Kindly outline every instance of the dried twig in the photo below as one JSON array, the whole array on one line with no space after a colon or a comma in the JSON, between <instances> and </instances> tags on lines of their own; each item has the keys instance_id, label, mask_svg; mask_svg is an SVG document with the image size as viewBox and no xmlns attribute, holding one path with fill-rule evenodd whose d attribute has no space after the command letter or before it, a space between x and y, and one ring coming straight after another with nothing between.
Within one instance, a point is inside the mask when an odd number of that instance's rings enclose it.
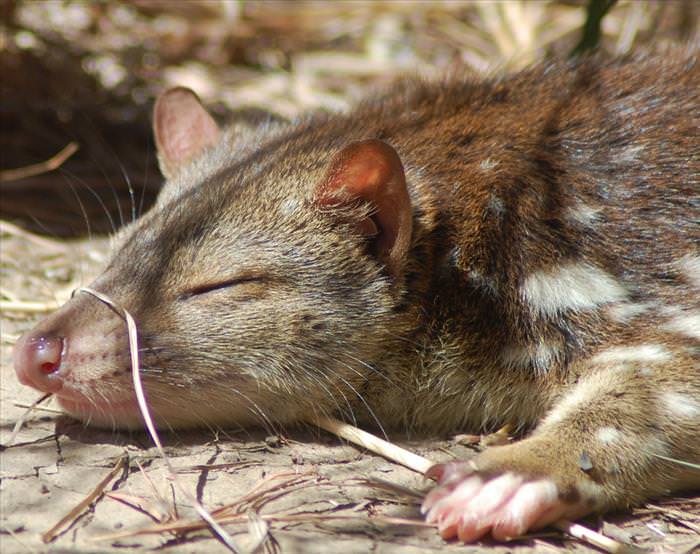
<instances>
[{"instance_id":1,"label":"dried twig","mask_svg":"<svg viewBox=\"0 0 700 554\"><path fill-rule=\"evenodd\" d=\"M79 149L78 144L72 141L58 153L46 161L31 165L19 168L6 170L0 170L0 183L19 180L49 172L58 168Z\"/></svg>"},{"instance_id":2,"label":"dried twig","mask_svg":"<svg viewBox=\"0 0 700 554\"><path fill-rule=\"evenodd\" d=\"M102 495L105 488L124 467L128 456L124 456L119 459L117 463L84 499L80 502L53 526L41 536L44 543L48 543L52 541L70 527L77 518L81 515L83 511Z\"/></svg>"},{"instance_id":3,"label":"dried twig","mask_svg":"<svg viewBox=\"0 0 700 554\"><path fill-rule=\"evenodd\" d=\"M434 463L426 458L422 457L345 423L329 418L319 418L314 421L319 427L334 433L343 438L420 473L424 474ZM576 523L565 520L558 520L553 526L575 538L596 546L608 552L617 554L635 552L634 548L616 541Z\"/></svg>"},{"instance_id":4,"label":"dried twig","mask_svg":"<svg viewBox=\"0 0 700 554\"><path fill-rule=\"evenodd\" d=\"M683 511L654 504L647 503L647 507L657 511L663 514L684 526L700 534L700 525L689 520L692 514Z\"/></svg>"},{"instance_id":5,"label":"dried twig","mask_svg":"<svg viewBox=\"0 0 700 554\"><path fill-rule=\"evenodd\" d=\"M231 537L205 509L201 504L181 483L173 466L165 453L147 404L140 377L139 367L138 342L137 328L134 319L127 310L118 305L105 295L86 287L81 287L77 292L84 292L93 296L107 305L125 320L127 326L132 374L132 378L139 407L149 433L166 465L172 481L177 485L181 492L193 506L202 519L207 523L215 534L232 552L239 553L240 550Z\"/></svg>"},{"instance_id":6,"label":"dried twig","mask_svg":"<svg viewBox=\"0 0 700 554\"><path fill-rule=\"evenodd\" d=\"M27 407L26 411L22 414L15 424L12 432L6 444L3 444L3 447L7 447L12 445L15 441L18 434L27 418L31 415L38 406L53 395L49 393L42 396L33 403Z\"/></svg>"},{"instance_id":7,"label":"dried twig","mask_svg":"<svg viewBox=\"0 0 700 554\"><path fill-rule=\"evenodd\" d=\"M52 414L57 415L64 415L65 411L61 409L47 407L45 406L39 406L38 403L46 398L42 396L39 400L31 404L27 404L22 402L12 402L15 407L27 409L31 408L37 412L43 412Z\"/></svg>"},{"instance_id":8,"label":"dried twig","mask_svg":"<svg viewBox=\"0 0 700 554\"><path fill-rule=\"evenodd\" d=\"M53 301L42 302L22 301L0 300L0 310L32 314L47 313L54 311L61 305L57 302Z\"/></svg>"},{"instance_id":9,"label":"dried twig","mask_svg":"<svg viewBox=\"0 0 700 554\"><path fill-rule=\"evenodd\" d=\"M147 515L157 523L163 523L168 519L162 511L151 502L146 499L132 495L118 492L106 492L105 496L129 506Z\"/></svg>"},{"instance_id":10,"label":"dried twig","mask_svg":"<svg viewBox=\"0 0 700 554\"><path fill-rule=\"evenodd\" d=\"M353 443L385 457L408 468L421 473L425 473L434 463L429 460L386 441L356 427L331 418L317 417L311 422L324 429Z\"/></svg>"},{"instance_id":11,"label":"dried twig","mask_svg":"<svg viewBox=\"0 0 700 554\"><path fill-rule=\"evenodd\" d=\"M57 254L66 252L68 246L63 242L42 237L19 227L7 221L0 220L0 234L5 234L22 238L34 243L43 250Z\"/></svg>"},{"instance_id":12,"label":"dried twig","mask_svg":"<svg viewBox=\"0 0 700 554\"><path fill-rule=\"evenodd\" d=\"M111 534L97 536L89 538L90 542L112 541L125 538L143 535L153 535L167 533L184 533L196 531L206 528L206 522L201 521L177 521L135 530L128 530ZM303 513L301 514L258 514L259 518L266 522L297 523L305 523L315 521L367 521L367 516L360 514L356 515L340 514L317 514ZM414 527L432 527L432 525L420 520L392 517L377 516L372 518L373 523L383 523L391 525L404 525ZM245 514L232 514L223 516L218 519L219 523L246 523L249 515Z\"/></svg>"}]
</instances>

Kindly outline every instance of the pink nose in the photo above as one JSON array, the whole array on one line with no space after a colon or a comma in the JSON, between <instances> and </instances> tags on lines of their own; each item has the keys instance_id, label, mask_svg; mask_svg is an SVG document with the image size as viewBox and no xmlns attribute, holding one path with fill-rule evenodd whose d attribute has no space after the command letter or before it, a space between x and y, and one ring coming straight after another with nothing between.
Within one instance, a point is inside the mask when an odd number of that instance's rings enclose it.
<instances>
[{"instance_id":1,"label":"pink nose","mask_svg":"<svg viewBox=\"0 0 700 554\"><path fill-rule=\"evenodd\" d=\"M22 384L32 387L42 392L54 393L59 391L63 385L62 377L59 371L64 347L64 338L55 336L31 333L30 331L19 339L14 348L14 364L17 377Z\"/></svg>"}]
</instances>

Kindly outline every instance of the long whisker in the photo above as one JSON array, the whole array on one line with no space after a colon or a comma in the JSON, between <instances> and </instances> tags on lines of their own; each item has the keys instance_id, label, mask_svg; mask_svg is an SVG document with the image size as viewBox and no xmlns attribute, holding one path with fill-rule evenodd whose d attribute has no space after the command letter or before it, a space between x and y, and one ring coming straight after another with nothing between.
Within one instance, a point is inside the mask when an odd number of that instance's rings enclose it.
<instances>
[{"instance_id":1,"label":"long whisker","mask_svg":"<svg viewBox=\"0 0 700 554\"><path fill-rule=\"evenodd\" d=\"M323 381L320 377L324 377L326 381L338 391L344 400L348 410L348 415L352 418L353 422L356 422L354 412L350 403L346 396L338 386L331 382L329 377L318 372L313 372L319 375L315 375L311 372L307 372L308 377L313 379L323 390L326 394L328 398L330 398L335 405L339 413L343 413L344 411L337 399Z\"/></svg>"},{"instance_id":2,"label":"long whisker","mask_svg":"<svg viewBox=\"0 0 700 554\"><path fill-rule=\"evenodd\" d=\"M149 168L150 164L151 150L149 147L146 151L146 160L144 169L143 184L141 190L138 209L136 216L139 217L143 212L143 208L145 199L146 191L148 187Z\"/></svg>"},{"instance_id":3,"label":"long whisker","mask_svg":"<svg viewBox=\"0 0 700 554\"><path fill-rule=\"evenodd\" d=\"M127 189L129 194L130 199L131 213L131 218L130 222L136 221L136 208L135 197L133 188L131 180L122 163L118 161L119 167L123 177L127 185ZM121 216L121 207L119 202L117 198L120 216L120 219L122 219L122 225L124 225L124 222Z\"/></svg>"},{"instance_id":4,"label":"long whisker","mask_svg":"<svg viewBox=\"0 0 700 554\"><path fill-rule=\"evenodd\" d=\"M375 375L383 379L386 383L399 390L403 390L405 388L392 380L386 375L377 369L373 366L350 354L346 352L341 352L343 355L360 364L364 367L368 369ZM361 375L356 369L349 365L344 364L347 368L353 370L357 375Z\"/></svg>"},{"instance_id":5,"label":"long whisker","mask_svg":"<svg viewBox=\"0 0 700 554\"><path fill-rule=\"evenodd\" d=\"M68 173L66 173L64 169L60 169L61 174L62 174L69 186L77 202L84 219L86 227L87 234L89 239L92 240L93 238L92 231L89 218L87 212L83 203L78 193L76 188L71 179L71 175Z\"/></svg>"},{"instance_id":6,"label":"long whisker","mask_svg":"<svg viewBox=\"0 0 700 554\"><path fill-rule=\"evenodd\" d=\"M365 399L363 395L345 379L337 374L335 377L341 380L348 387L352 390L357 397L363 404L372 418L377 424L379 429L384 437L388 440L388 436L386 432L379 419Z\"/></svg>"},{"instance_id":7,"label":"long whisker","mask_svg":"<svg viewBox=\"0 0 700 554\"><path fill-rule=\"evenodd\" d=\"M102 198L87 182L75 174L61 168L61 173L73 179L84 187L97 201L104 213L109 223L110 227L112 233L116 233L117 229L114 220ZM87 223L88 221L87 213L83 212Z\"/></svg>"}]
</instances>

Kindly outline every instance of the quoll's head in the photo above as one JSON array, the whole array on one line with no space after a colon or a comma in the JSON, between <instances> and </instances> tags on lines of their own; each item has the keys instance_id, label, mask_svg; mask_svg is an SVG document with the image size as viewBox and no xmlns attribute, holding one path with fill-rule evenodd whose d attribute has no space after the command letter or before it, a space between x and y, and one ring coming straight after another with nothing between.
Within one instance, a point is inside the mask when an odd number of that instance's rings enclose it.
<instances>
[{"instance_id":1,"label":"quoll's head","mask_svg":"<svg viewBox=\"0 0 700 554\"><path fill-rule=\"evenodd\" d=\"M222 132L191 91L179 87L163 93L154 107L154 128L160 163L167 180L155 207L120 232L112 259L101 276L89 286L132 313L138 328L141 377L152 415L161 427L287 423L315 413L343 411L358 403L358 395L389 340L396 336L403 289L403 268L411 237L411 208L401 161L390 145L370 139L335 145L313 131L284 131L254 148L233 130ZM90 294L78 292L68 303L21 338L15 348L15 370L20 381L40 391L54 393L66 411L90 424L117 428L141 428L131 377L127 333L124 321L115 311Z\"/></svg>"}]
</instances>

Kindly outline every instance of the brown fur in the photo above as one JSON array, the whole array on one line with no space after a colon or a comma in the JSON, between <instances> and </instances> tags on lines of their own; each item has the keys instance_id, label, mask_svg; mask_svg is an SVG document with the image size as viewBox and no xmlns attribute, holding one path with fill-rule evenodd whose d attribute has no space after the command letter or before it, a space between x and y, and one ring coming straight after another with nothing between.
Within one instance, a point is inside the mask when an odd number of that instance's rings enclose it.
<instances>
[{"instance_id":1,"label":"brown fur","mask_svg":"<svg viewBox=\"0 0 700 554\"><path fill-rule=\"evenodd\" d=\"M231 127L212 148L209 138L176 147L193 150L180 165L164 161L170 177L155 209L121 232L114 259L93 286L130 310L139 324L144 382L153 411L162 426L292 423L315 413L333 413L347 419L420 433L493 429L507 422L534 434L517 443L487 450L475 462L487 474L510 470L554 479L562 497L600 509L631 504L651 495L700 483L700 476L656 455L700 463L700 367L700 344L691 317L698 317L700 290L680 261L700 254L700 67L695 49L655 57L544 64L514 75L477 82L455 76L436 84L409 79L346 115L316 115L290 125L272 125L247 134ZM351 142L378 139L392 146L401 160L412 207L411 242L398 254L377 255L381 243L357 225L371 217L383 233L385 208L357 199L338 206L318 201L333 158ZM111 333L100 349L109 354L86 369L73 365L65 378L92 399L131 398L124 337L117 317L82 294L33 332L71 337L97 325ZM77 414L122 427L141 424L101 407L103 414ZM547 289L542 283L584 289L583 299ZM602 428L619 431L615 440L601 441L596 432ZM585 472L579 464L582 454L590 458L593 469ZM675 413L668 401L679 400Z\"/></svg>"}]
</instances>

